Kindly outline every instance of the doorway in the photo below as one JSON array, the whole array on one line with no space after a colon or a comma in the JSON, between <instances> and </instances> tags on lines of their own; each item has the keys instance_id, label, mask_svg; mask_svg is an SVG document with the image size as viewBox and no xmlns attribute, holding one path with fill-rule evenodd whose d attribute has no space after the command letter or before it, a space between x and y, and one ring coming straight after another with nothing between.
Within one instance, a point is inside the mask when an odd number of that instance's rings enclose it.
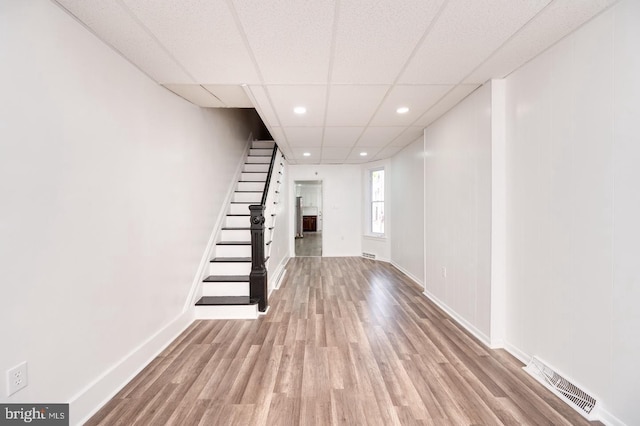
<instances>
[{"instance_id":1,"label":"doorway","mask_svg":"<svg viewBox=\"0 0 640 426\"><path fill-rule=\"evenodd\" d=\"M295 256L322 256L323 206L322 181L312 180L314 181L295 181L295 225L294 229L295 235Z\"/></svg>"}]
</instances>

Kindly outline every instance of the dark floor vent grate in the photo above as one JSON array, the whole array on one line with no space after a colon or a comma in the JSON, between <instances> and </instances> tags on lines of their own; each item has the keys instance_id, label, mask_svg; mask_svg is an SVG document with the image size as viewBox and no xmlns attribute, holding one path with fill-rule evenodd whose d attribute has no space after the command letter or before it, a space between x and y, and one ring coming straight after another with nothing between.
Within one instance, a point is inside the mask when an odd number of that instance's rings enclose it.
<instances>
[{"instance_id":1,"label":"dark floor vent grate","mask_svg":"<svg viewBox=\"0 0 640 426\"><path fill-rule=\"evenodd\" d=\"M523 369L528 373L590 421L597 418L596 414L597 410L597 400L592 396L570 381L558 373L548 365L534 356L528 365Z\"/></svg>"}]
</instances>

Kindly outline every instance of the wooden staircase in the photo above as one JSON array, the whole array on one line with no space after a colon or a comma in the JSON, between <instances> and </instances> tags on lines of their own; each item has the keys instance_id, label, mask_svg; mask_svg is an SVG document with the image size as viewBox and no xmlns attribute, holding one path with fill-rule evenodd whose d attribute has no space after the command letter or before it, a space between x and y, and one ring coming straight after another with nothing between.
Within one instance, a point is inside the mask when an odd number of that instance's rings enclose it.
<instances>
[{"instance_id":1,"label":"wooden staircase","mask_svg":"<svg viewBox=\"0 0 640 426\"><path fill-rule=\"evenodd\" d=\"M270 167L272 168L269 192L272 196L270 202L277 202L281 180L283 162L272 163L272 158L277 152L274 141L253 141L226 215L225 221L219 233L219 239L215 246L213 257L209 264L209 274L202 282L202 296L196 303L196 319L207 319L258 318L258 299L250 295L250 276L252 265L251 227L249 206L261 204ZM264 236L265 246L265 261L268 261L268 247L271 243L276 216L271 214L265 226Z\"/></svg>"}]
</instances>

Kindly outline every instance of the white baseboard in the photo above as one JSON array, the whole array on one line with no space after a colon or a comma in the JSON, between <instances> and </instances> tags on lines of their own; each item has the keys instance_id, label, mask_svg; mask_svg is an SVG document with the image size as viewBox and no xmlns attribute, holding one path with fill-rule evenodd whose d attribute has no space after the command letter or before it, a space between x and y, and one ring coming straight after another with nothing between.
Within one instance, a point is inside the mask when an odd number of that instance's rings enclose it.
<instances>
[{"instance_id":1,"label":"white baseboard","mask_svg":"<svg viewBox=\"0 0 640 426\"><path fill-rule=\"evenodd\" d=\"M599 414L599 420L603 423L608 426L627 426L625 423L612 414L601 404L598 414Z\"/></svg>"},{"instance_id":2,"label":"white baseboard","mask_svg":"<svg viewBox=\"0 0 640 426\"><path fill-rule=\"evenodd\" d=\"M459 324L481 341L486 347L491 347L491 343L489 338L472 324L463 318L447 305L425 289L424 288L424 284L412 274L396 263L392 261L391 264L392 265L409 278L424 289L423 294L455 320Z\"/></svg>"},{"instance_id":3,"label":"white baseboard","mask_svg":"<svg viewBox=\"0 0 640 426\"><path fill-rule=\"evenodd\" d=\"M471 333L477 338L486 346L492 349L503 348L526 366L530 361L532 357L520 349L506 341L500 340L491 341L487 336L463 318L432 294L425 290L423 294L437 305L463 327ZM603 404L600 404L598 414L598 420L608 426L627 426L625 423L609 412ZM424 286L418 279L403 268L392 261L390 263L408 277L421 286Z\"/></svg>"},{"instance_id":4,"label":"white baseboard","mask_svg":"<svg viewBox=\"0 0 640 426\"><path fill-rule=\"evenodd\" d=\"M291 256L284 256L281 260L279 264L274 268L272 273L269 274L269 277L275 280L274 284L270 287L269 294L280 287L280 285L286 273L285 267Z\"/></svg>"},{"instance_id":5,"label":"white baseboard","mask_svg":"<svg viewBox=\"0 0 640 426\"><path fill-rule=\"evenodd\" d=\"M73 397L70 400L70 425L82 425L111 399L144 368L188 327L194 321L194 311L191 309L182 313L168 324L144 342Z\"/></svg>"},{"instance_id":6,"label":"white baseboard","mask_svg":"<svg viewBox=\"0 0 640 426\"><path fill-rule=\"evenodd\" d=\"M626 424L608 411L600 398L595 398L599 400L597 407L597 414L596 419L608 426L626 426ZM528 365L532 358L532 356L526 353L509 342L504 342L504 349L517 359L524 364L524 366ZM580 384L564 373L560 372L566 379L578 385Z\"/></svg>"},{"instance_id":7,"label":"white baseboard","mask_svg":"<svg viewBox=\"0 0 640 426\"><path fill-rule=\"evenodd\" d=\"M195 318L198 320L218 320L222 319L226 320L235 319L254 319L258 318L259 314L257 303L250 305L205 305L195 306Z\"/></svg>"},{"instance_id":8,"label":"white baseboard","mask_svg":"<svg viewBox=\"0 0 640 426\"><path fill-rule=\"evenodd\" d=\"M285 276L286 276L287 270L285 269L286 261L282 263L282 264L276 271L276 280L274 284L273 290L278 290Z\"/></svg>"},{"instance_id":9,"label":"white baseboard","mask_svg":"<svg viewBox=\"0 0 640 426\"><path fill-rule=\"evenodd\" d=\"M414 275L401 266L395 262L394 261L390 261L389 263L408 277L417 284L424 289L424 283L420 280Z\"/></svg>"},{"instance_id":10,"label":"white baseboard","mask_svg":"<svg viewBox=\"0 0 640 426\"><path fill-rule=\"evenodd\" d=\"M452 309L447 305L432 294L426 290L422 293L433 302L455 320L459 324L473 335L483 343L486 347L490 348L490 339L483 333L472 324L458 314Z\"/></svg>"},{"instance_id":11,"label":"white baseboard","mask_svg":"<svg viewBox=\"0 0 640 426\"><path fill-rule=\"evenodd\" d=\"M505 341L501 339L491 339L490 346L491 349L501 349L505 347Z\"/></svg>"},{"instance_id":12,"label":"white baseboard","mask_svg":"<svg viewBox=\"0 0 640 426\"><path fill-rule=\"evenodd\" d=\"M521 350L508 342L505 342L504 346L504 349L525 365L526 365L531 361L532 355L530 355Z\"/></svg>"}]
</instances>

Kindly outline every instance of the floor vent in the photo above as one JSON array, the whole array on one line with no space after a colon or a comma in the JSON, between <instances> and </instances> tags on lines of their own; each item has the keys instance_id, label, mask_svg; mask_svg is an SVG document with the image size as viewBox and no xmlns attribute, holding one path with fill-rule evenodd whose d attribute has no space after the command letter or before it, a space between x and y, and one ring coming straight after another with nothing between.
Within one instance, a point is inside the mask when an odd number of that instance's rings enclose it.
<instances>
[{"instance_id":1,"label":"floor vent","mask_svg":"<svg viewBox=\"0 0 640 426\"><path fill-rule=\"evenodd\" d=\"M363 252L362 255L362 257L369 259L374 259L376 258L375 254Z\"/></svg>"},{"instance_id":2,"label":"floor vent","mask_svg":"<svg viewBox=\"0 0 640 426\"><path fill-rule=\"evenodd\" d=\"M528 373L582 415L589 420L597 420L597 400L579 387L559 374L552 368L536 357L532 357L532 361L523 369Z\"/></svg>"}]
</instances>

